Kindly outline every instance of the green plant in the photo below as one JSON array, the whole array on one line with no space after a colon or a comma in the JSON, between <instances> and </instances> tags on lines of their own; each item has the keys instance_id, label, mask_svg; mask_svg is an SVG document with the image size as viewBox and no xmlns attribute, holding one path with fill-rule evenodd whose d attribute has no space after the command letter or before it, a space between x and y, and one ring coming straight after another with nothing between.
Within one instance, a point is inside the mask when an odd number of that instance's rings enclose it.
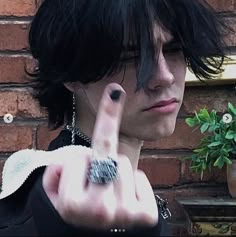
<instances>
[{"instance_id":1,"label":"green plant","mask_svg":"<svg viewBox=\"0 0 236 237\"><path fill-rule=\"evenodd\" d=\"M211 169L211 167L217 167L221 169L225 164L232 164L231 160L235 158L236 150L236 108L230 103L228 103L228 108L225 116L233 118L231 119L225 120L214 110L209 111L205 108L200 110L199 112L195 112L195 115L186 119L186 123L191 127L198 127L195 129L200 129L201 133L206 135L201 139L200 145L197 148L193 150L193 154L184 159L191 160L191 170L201 173L201 179L203 176L203 172L207 169Z\"/></svg>"}]
</instances>

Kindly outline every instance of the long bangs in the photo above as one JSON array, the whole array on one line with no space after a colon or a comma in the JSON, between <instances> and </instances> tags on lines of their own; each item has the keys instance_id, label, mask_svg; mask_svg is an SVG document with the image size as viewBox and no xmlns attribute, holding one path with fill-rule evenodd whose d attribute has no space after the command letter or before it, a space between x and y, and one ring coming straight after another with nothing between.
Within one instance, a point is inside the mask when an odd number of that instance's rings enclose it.
<instances>
[{"instance_id":1,"label":"long bangs","mask_svg":"<svg viewBox=\"0 0 236 237\"><path fill-rule=\"evenodd\" d=\"M188 67L200 80L207 79L212 79L222 72L222 66L225 56L225 37L231 30L226 24L224 18L219 15L206 1L202 0L195 1L185 0L167 0L145 1L141 0L131 1L128 0L124 1L119 1L121 8L113 7L113 14L108 15L107 20L112 20L115 11L120 10L121 17L120 21L116 19L121 25L115 28L111 26L110 31L113 35L119 29L118 33L119 37L116 59L109 69L110 73L116 72L123 68L125 68L127 61L131 60L135 63L137 71L137 90L147 88L148 81L153 77L156 65L159 51L159 47L158 43L154 37L154 28L158 30L157 24L161 28L169 32L180 44Z\"/></svg>"},{"instance_id":2,"label":"long bangs","mask_svg":"<svg viewBox=\"0 0 236 237\"><path fill-rule=\"evenodd\" d=\"M155 59L158 52L157 42L154 38L154 32L153 30L157 21L156 17L153 10L154 8L153 1L145 1L139 0L135 1L129 0L124 1L120 0L120 9L121 17L122 21L121 32L118 33L121 37L119 41L122 44L118 51L117 59L114 63L110 69L110 72L113 73L121 70L126 68L127 63L133 63L137 70L137 90L142 88L146 88L147 81L152 78L154 69L156 64ZM114 34L114 29L111 29L112 34ZM126 5L124 8L124 3Z\"/></svg>"},{"instance_id":3,"label":"long bangs","mask_svg":"<svg viewBox=\"0 0 236 237\"><path fill-rule=\"evenodd\" d=\"M108 0L97 0L97 4L96 9L94 6L96 0L92 0L91 3L95 11L91 11L87 14L86 33L81 29L77 30L85 37L81 40L77 38L77 42L79 42L76 55L80 56L76 60L75 70L78 71L79 64L81 68L80 73L85 69L82 78L84 78L84 83L95 82L107 76L111 76L123 70L125 70L128 63L132 63L136 66L137 72L137 89L143 88L146 86L147 82L153 75L153 71L156 63L155 59L158 49L155 42L153 29L156 21L153 9L154 8L153 1L133 0L118 0L114 1ZM91 65L91 69L87 68L86 65L81 66L86 60L87 57L87 66ZM94 72L89 75L88 71ZM78 18L75 22L79 22ZM87 51L83 53L84 49Z\"/></svg>"},{"instance_id":4,"label":"long bangs","mask_svg":"<svg viewBox=\"0 0 236 237\"><path fill-rule=\"evenodd\" d=\"M171 33L175 39L180 41L187 64L198 78L209 78L220 73L224 57L224 34L227 28L223 21L210 7L205 1L201 0L146 0L89 0L45 0L35 19L32 24L30 35L30 43L33 56L39 60L41 72L51 72L56 75L58 82L79 80L84 83L94 82L119 71L125 67L128 61L133 60L137 68L137 89L145 87L148 81L152 77L158 52L158 45L154 38L154 27L156 23Z\"/></svg>"},{"instance_id":5,"label":"long bangs","mask_svg":"<svg viewBox=\"0 0 236 237\"><path fill-rule=\"evenodd\" d=\"M225 42L225 37L232 30L225 24L225 19L221 16L204 0L193 1L185 0L159 0L157 3L157 13L161 23L168 29L175 39L181 43L186 62L188 67L200 80L205 79L212 79L222 72L222 65L224 61L226 45ZM168 18L172 20L171 25L168 21Z\"/></svg>"}]
</instances>

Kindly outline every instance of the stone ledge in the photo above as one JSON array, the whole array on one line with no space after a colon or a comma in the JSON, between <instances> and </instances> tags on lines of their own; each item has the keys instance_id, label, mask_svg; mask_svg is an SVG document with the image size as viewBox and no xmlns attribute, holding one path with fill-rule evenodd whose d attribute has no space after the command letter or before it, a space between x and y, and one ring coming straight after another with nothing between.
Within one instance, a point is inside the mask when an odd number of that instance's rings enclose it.
<instances>
[{"instance_id":1,"label":"stone ledge","mask_svg":"<svg viewBox=\"0 0 236 237\"><path fill-rule=\"evenodd\" d=\"M236 199L233 199L227 196L228 197L219 197L215 198L205 197L199 197L195 198L191 197L181 198L177 198L176 200L183 208L187 217L188 221L188 231L190 235L195 236L229 236L236 235Z\"/></svg>"}]
</instances>

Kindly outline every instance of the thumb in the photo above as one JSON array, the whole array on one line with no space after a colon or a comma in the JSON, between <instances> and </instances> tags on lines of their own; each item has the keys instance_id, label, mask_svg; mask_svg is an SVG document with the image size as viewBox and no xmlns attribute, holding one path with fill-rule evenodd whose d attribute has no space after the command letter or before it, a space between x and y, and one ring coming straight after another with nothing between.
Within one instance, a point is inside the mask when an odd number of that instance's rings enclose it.
<instances>
[{"instance_id":1,"label":"thumb","mask_svg":"<svg viewBox=\"0 0 236 237\"><path fill-rule=\"evenodd\" d=\"M48 197L54 206L56 207L56 203L58 198L58 189L61 175L62 171L62 165L54 164L52 164L47 167L44 173L42 183L44 189Z\"/></svg>"}]
</instances>

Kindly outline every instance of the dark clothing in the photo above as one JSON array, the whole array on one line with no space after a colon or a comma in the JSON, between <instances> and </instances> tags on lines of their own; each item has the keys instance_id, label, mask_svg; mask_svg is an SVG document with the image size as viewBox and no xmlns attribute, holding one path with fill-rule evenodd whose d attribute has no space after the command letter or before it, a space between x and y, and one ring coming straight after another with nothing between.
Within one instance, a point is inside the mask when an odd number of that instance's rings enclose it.
<instances>
[{"instance_id":1,"label":"dark clothing","mask_svg":"<svg viewBox=\"0 0 236 237\"><path fill-rule=\"evenodd\" d=\"M16 192L0 201L0 236L53 236L51 235L60 236L75 236L79 237L90 236L119 236L120 234L116 232L104 231L99 231L83 228L77 228L67 224L61 218L48 198L42 186L42 177L45 167L41 167L34 171L27 180ZM168 236L167 227L166 223L160 215L158 224L153 228L143 228L137 227L121 234L121 236ZM49 146L49 150L54 150L60 147L71 144L71 139L70 132L63 130L60 134ZM76 136L76 144L90 146L85 142Z\"/></svg>"}]
</instances>

